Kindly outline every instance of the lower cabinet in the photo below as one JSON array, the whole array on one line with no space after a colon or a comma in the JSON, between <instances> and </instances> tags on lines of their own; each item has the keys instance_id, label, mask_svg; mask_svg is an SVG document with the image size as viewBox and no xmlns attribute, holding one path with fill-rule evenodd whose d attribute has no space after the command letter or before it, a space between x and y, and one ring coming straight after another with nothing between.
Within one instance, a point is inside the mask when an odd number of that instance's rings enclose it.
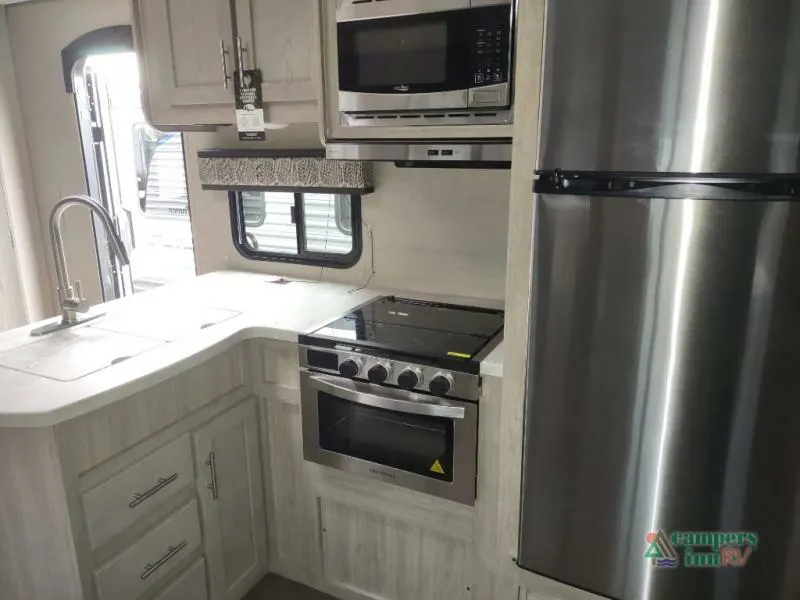
<instances>
[{"instance_id":1,"label":"lower cabinet","mask_svg":"<svg viewBox=\"0 0 800 600\"><path fill-rule=\"evenodd\" d=\"M194 439L198 490L204 534L204 548L210 585L209 594L211 600L240 600L260 579L266 571L267 559L267 544L257 410L255 401L250 400L218 417L195 432Z\"/></svg>"},{"instance_id":2,"label":"lower cabinet","mask_svg":"<svg viewBox=\"0 0 800 600\"><path fill-rule=\"evenodd\" d=\"M333 591L342 590L367 598L394 600L467 600L471 598L469 542L439 531L431 530L420 522L401 520L395 517L326 499L321 499L321 523L323 535L324 578Z\"/></svg>"},{"instance_id":3,"label":"lower cabinet","mask_svg":"<svg viewBox=\"0 0 800 600\"><path fill-rule=\"evenodd\" d=\"M267 503L270 507L269 540L271 545L270 570L346 600L471 600L473 596L473 557L471 509L382 483L350 476L304 461L300 397L284 392L266 397L266 406L269 446L266 457L271 475L270 496Z\"/></svg>"},{"instance_id":4,"label":"lower cabinet","mask_svg":"<svg viewBox=\"0 0 800 600\"><path fill-rule=\"evenodd\" d=\"M198 413L131 448L83 475L80 482L80 531L85 531L84 552L79 552L89 573L94 594L84 595L84 600L241 600L267 572L267 538L257 400L239 393L219 399L219 408Z\"/></svg>"}]
</instances>

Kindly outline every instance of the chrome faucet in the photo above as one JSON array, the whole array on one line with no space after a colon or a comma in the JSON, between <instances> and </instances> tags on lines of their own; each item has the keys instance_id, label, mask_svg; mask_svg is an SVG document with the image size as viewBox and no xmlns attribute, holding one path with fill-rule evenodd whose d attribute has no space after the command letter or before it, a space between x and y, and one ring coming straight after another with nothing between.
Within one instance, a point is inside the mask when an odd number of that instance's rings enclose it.
<instances>
[{"instance_id":1,"label":"chrome faucet","mask_svg":"<svg viewBox=\"0 0 800 600\"><path fill-rule=\"evenodd\" d=\"M90 307L83 295L80 281L75 281L74 286L70 283L61 230L63 215L71 206L85 206L97 216L102 224L109 239L111 249L122 265L130 265L130 260L127 251L115 228L112 217L100 203L87 196L77 195L64 198L55 205L50 216L50 234L58 284L59 303L62 313L61 320L34 330L31 335L38 336L68 328L103 316L98 314L87 318L80 318L78 313L86 313Z\"/></svg>"}]
</instances>

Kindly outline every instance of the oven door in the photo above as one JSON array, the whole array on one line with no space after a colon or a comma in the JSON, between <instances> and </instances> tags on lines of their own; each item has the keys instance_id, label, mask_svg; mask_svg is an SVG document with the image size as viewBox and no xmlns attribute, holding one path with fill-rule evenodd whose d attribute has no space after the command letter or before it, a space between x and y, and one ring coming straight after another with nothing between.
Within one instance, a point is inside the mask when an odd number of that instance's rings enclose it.
<instances>
[{"instance_id":1,"label":"oven door","mask_svg":"<svg viewBox=\"0 0 800 600\"><path fill-rule=\"evenodd\" d=\"M304 371L301 376L304 454L306 460L471 505L475 503L478 405L473 403L445 400L328 375Z\"/></svg>"},{"instance_id":2,"label":"oven door","mask_svg":"<svg viewBox=\"0 0 800 600\"><path fill-rule=\"evenodd\" d=\"M427 0L423 3L406 0L387 0L379 3L366 3L340 8L337 12L337 27L339 74L339 110L344 113L420 110L461 110L471 108L502 108L510 105L511 43L512 19L511 0L501 0L474 8L465 0Z\"/></svg>"}]
</instances>

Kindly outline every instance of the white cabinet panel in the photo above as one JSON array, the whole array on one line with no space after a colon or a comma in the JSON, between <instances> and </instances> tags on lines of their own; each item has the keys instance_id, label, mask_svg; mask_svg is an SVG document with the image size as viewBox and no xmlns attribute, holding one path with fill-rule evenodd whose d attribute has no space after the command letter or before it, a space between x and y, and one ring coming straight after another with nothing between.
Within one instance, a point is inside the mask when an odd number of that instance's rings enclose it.
<instances>
[{"instance_id":1,"label":"white cabinet panel","mask_svg":"<svg viewBox=\"0 0 800 600\"><path fill-rule=\"evenodd\" d=\"M272 481L270 502L274 515L270 530L270 540L274 561L293 566L297 570L303 569L312 574L318 573L319 555L318 550L318 518L314 493L306 471L310 465L303 460L302 426L300 405L276 400L270 400L268 419Z\"/></svg>"},{"instance_id":2,"label":"white cabinet panel","mask_svg":"<svg viewBox=\"0 0 800 600\"><path fill-rule=\"evenodd\" d=\"M201 475L198 482L205 536L204 543L210 583L210 596L212 600L238 600L265 575L267 564L267 543L256 401L251 400L228 411L199 430L195 435L197 470Z\"/></svg>"},{"instance_id":3,"label":"white cabinet panel","mask_svg":"<svg viewBox=\"0 0 800 600\"><path fill-rule=\"evenodd\" d=\"M208 596L206 582L205 563L202 559L191 567L163 592L154 599L156 600L208 600Z\"/></svg>"},{"instance_id":4,"label":"white cabinet panel","mask_svg":"<svg viewBox=\"0 0 800 600\"><path fill-rule=\"evenodd\" d=\"M233 35L233 17L228 0L134 0L138 50L143 68L143 100L154 125L208 125L233 122L235 118L233 74L235 69L235 55Z\"/></svg>"},{"instance_id":5,"label":"white cabinet panel","mask_svg":"<svg viewBox=\"0 0 800 600\"><path fill-rule=\"evenodd\" d=\"M398 600L468 600L471 596L471 555L468 542L447 535L441 532L428 530L417 522L406 521L323 498L321 502L324 576L329 585L375 599Z\"/></svg>"},{"instance_id":6,"label":"white cabinet panel","mask_svg":"<svg viewBox=\"0 0 800 600\"><path fill-rule=\"evenodd\" d=\"M95 580L98 593L98 600L135 600L171 575L173 567L192 554L201 544L200 528L197 515L197 502L192 502L174 514L131 546L95 572Z\"/></svg>"}]
</instances>

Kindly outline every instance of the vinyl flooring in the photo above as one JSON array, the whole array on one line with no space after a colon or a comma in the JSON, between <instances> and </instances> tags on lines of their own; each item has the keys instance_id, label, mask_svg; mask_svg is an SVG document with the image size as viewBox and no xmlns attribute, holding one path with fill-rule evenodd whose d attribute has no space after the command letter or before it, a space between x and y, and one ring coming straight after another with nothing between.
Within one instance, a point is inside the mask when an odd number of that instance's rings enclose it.
<instances>
[{"instance_id":1,"label":"vinyl flooring","mask_svg":"<svg viewBox=\"0 0 800 600\"><path fill-rule=\"evenodd\" d=\"M337 600L332 596L328 595L275 575L267 575L243 600Z\"/></svg>"}]
</instances>

